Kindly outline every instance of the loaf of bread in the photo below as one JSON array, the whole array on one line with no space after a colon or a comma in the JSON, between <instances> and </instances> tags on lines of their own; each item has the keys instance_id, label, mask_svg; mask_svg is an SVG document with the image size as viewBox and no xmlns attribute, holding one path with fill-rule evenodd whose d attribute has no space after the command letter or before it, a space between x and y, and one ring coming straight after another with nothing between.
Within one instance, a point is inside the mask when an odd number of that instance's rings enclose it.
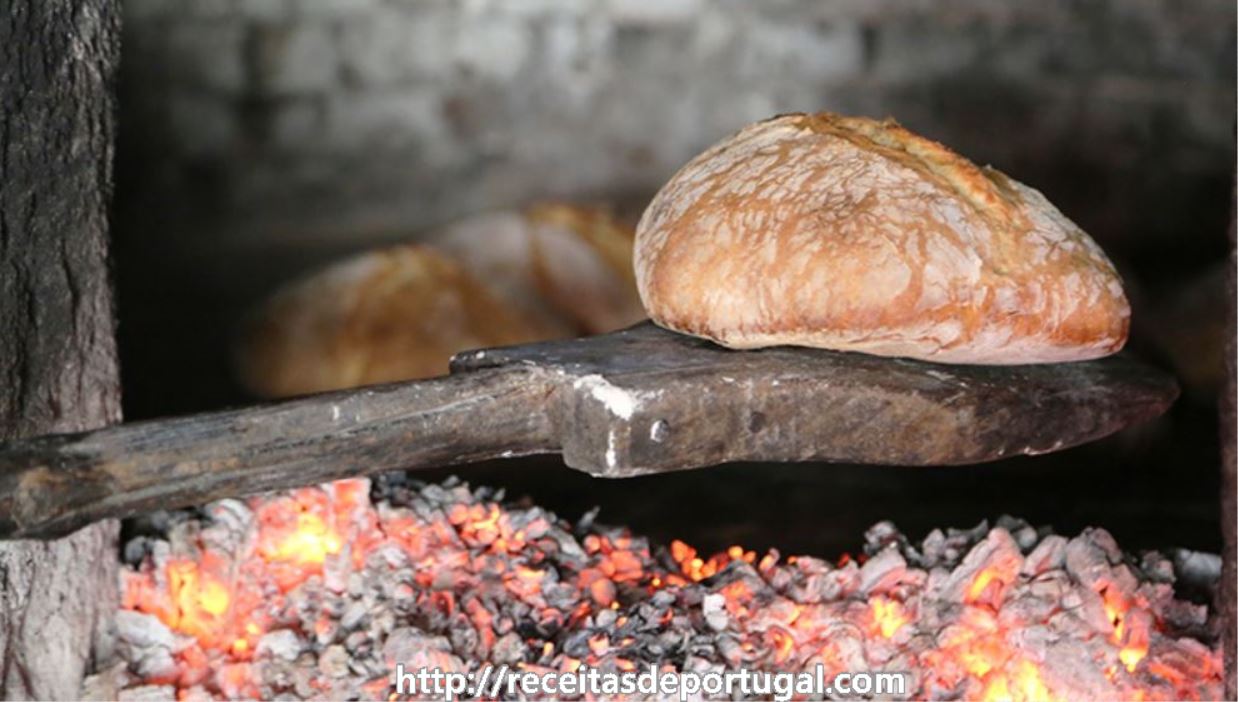
<instances>
[{"instance_id":1,"label":"loaf of bread","mask_svg":"<svg viewBox=\"0 0 1238 702\"><path fill-rule=\"evenodd\" d=\"M247 321L238 346L238 367L243 385L259 396L280 397L446 373L450 356L460 349L517 343L537 338L542 333L448 256L424 246L406 245L363 254L336 264L278 291Z\"/></svg>"},{"instance_id":2,"label":"loaf of bread","mask_svg":"<svg viewBox=\"0 0 1238 702\"><path fill-rule=\"evenodd\" d=\"M542 204L525 211L480 215L434 233L425 242L365 253L330 266L282 288L251 313L243 325L234 352L238 378L251 393L264 397L283 397L384 382L430 377L446 373L450 356L462 350L569 337L614 329L637 322L645 316L636 292L631 260L634 233L602 209L560 204Z\"/></svg>"},{"instance_id":3,"label":"loaf of bread","mask_svg":"<svg viewBox=\"0 0 1238 702\"><path fill-rule=\"evenodd\" d=\"M555 203L538 203L521 212L503 212L480 216L449 227L428 241L434 246L448 253L479 279L487 282L506 301L518 307L528 318L564 337L605 332L633 324L645 317L635 286L632 259L634 233L631 226L625 226L605 208Z\"/></svg>"},{"instance_id":4,"label":"loaf of bread","mask_svg":"<svg viewBox=\"0 0 1238 702\"><path fill-rule=\"evenodd\" d=\"M661 326L741 349L793 345L956 363L1013 364L1083 360L1114 353L1126 343L1130 311L1118 273L1099 247L1037 191L990 168L981 168L943 146L911 133L892 122L824 114L789 114L751 125L690 161L658 192L638 224L634 260L639 294L650 317Z\"/></svg>"}]
</instances>

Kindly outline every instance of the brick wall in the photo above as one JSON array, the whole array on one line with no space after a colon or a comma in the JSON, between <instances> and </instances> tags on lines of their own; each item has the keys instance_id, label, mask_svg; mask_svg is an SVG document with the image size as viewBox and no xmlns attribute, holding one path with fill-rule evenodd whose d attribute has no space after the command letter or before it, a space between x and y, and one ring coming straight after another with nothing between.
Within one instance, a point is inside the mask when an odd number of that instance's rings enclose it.
<instances>
[{"instance_id":1,"label":"brick wall","mask_svg":"<svg viewBox=\"0 0 1238 702\"><path fill-rule=\"evenodd\" d=\"M186 313L197 323L219 321L286 275L333 255L483 209L556 194L616 197L636 207L688 157L742 124L783 111L824 109L889 116L1040 188L1121 259L1159 263L1167 250L1215 251L1207 232L1223 231L1234 152L1235 6L1230 0L353 0L125 0L118 228L123 334L177 355L194 335L167 337Z\"/></svg>"}]
</instances>

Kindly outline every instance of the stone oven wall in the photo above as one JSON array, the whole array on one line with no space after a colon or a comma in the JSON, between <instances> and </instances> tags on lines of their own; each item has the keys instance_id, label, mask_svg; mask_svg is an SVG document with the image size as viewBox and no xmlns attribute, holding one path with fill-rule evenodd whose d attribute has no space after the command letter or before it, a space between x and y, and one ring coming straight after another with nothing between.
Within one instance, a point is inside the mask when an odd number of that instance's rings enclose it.
<instances>
[{"instance_id":1,"label":"stone oven wall","mask_svg":"<svg viewBox=\"0 0 1238 702\"><path fill-rule=\"evenodd\" d=\"M693 153L745 123L783 111L825 109L895 118L1041 189L1096 237L1140 285L1143 260L1154 274L1166 268L1166 251L1194 266L1220 251L1234 147L1234 4L1228 0L1042 0L1034 3L996 0L326 0L125 0L117 238L125 367L143 369L126 380L131 415L199 408L235 399L226 381L222 333L248 303L289 276L347 251L408 236L455 217L550 196L603 197L638 213L648 195Z\"/></svg>"},{"instance_id":2,"label":"stone oven wall","mask_svg":"<svg viewBox=\"0 0 1238 702\"><path fill-rule=\"evenodd\" d=\"M125 156L142 155L141 173L129 173L143 193L158 194L161 205L208 213L236 237L242 224L290 235L356 236L359 232L407 231L484 208L555 194L648 193L700 148L747 122L784 111L825 109L893 117L978 159L1004 166L1068 201L1081 186L1080 198L1102 207L1143 187L1108 173L1103 184L1058 177L1081 171L1142 169L1147 176L1188 177L1227 170L1233 133L1234 5L1226 0L1089 2L776 0L125 0Z\"/></svg>"}]
</instances>

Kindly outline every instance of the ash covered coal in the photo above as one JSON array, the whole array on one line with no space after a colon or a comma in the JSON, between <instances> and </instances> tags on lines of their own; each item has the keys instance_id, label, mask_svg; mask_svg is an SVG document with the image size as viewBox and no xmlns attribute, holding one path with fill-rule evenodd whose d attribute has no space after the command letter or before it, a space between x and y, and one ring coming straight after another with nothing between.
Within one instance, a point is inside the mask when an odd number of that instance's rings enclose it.
<instances>
[{"instance_id":1,"label":"ash covered coal","mask_svg":"<svg viewBox=\"0 0 1238 702\"><path fill-rule=\"evenodd\" d=\"M592 514L572 525L533 505L503 505L503 494L453 481L426 485L389 478L375 483L353 480L255 498L217 501L192 514L163 519L165 535L137 537L126 546L125 599L112 640L99 653L115 662L87 681L83 696L112 699L393 699L395 665L468 672L490 663L530 671L663 669L702 672L743 668L776 671L812 670L820 662L828 672L909 672L911 698L988 700L1203 699L1220 698L1222 673L1216 631L1207 606L1174 596L1175 580L1185 576L1196 587L1216 582L1220 560L1206 554L1124 554L1106 531L1092 528L1070 539L1007 517L969 530L935 531L914 545L886 521L868 530L861 556L832 563L813 557L760 556L737 547L705 559L680 541L658 548L624 529L598 525Z\"/></svg>"}]
</instances>

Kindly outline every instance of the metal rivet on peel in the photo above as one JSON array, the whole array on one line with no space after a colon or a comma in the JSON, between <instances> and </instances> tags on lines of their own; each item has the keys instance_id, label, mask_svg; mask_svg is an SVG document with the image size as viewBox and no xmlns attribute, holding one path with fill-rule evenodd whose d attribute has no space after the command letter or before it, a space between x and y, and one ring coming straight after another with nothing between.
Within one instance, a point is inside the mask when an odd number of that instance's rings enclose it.
<instances>
[{"instance_id":1,"label":"metal rivet on peel","mask_svg":"<svg viewBox=\"0 0 1238 702\"><path fill-rule=\"evenodd\" d=\"M654 422L650 428L650 439L655 442L660 443L666 439L669 433L669 425L665 420L659 419Z\"/></svg>"}]
</instances>

